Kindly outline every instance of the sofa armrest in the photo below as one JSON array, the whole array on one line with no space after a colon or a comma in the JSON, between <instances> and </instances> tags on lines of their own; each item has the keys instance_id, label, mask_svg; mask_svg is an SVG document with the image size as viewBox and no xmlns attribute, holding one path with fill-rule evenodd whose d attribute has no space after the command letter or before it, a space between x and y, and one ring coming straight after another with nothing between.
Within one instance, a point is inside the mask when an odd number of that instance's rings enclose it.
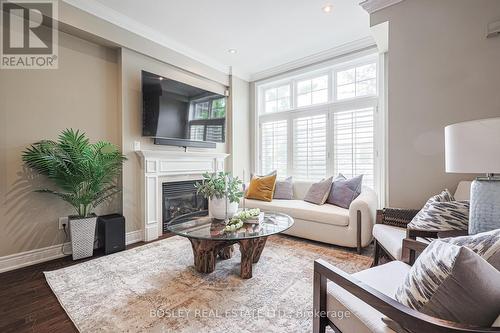
<instances>
[{"instance_id":1,"label":"sofa armrest","mask_svg":"<svg viewBox=\"0 0 500 333\"><path fill-rule=\"evenodd\" d=\"M360 248L369 244L372 239L372 231L375 221L375 217L378 204L378 198L376 192L369 188L363 188L363 190L359 196L352 202L349 208L349 225L356 231L357 237L358 252L360 252Z\"/></svg>"}]
</instances>

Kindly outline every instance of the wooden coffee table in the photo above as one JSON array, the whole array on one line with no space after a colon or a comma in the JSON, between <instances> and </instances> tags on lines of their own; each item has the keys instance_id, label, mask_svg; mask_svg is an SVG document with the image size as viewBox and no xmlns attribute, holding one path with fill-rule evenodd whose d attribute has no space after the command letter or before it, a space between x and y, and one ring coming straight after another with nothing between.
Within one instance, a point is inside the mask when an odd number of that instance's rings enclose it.
<instances>
[{"instance_id":1,"label":"wooden coffee table","mask_svg":"<svg viewBox=\"0 0 500 333\"><path fill-rule=\"evenodd\" d=\"M197 213L180 216L170 221L167 225L167 230L175 234L188 238L191 241L194 258L194 265L196 270L201 273L210 273L215 270L217 258L224 260L230 259L234 251L233 245L238 243L241 254L241 267L240 276L245 279L252 278L252 265L258 262L267 240L268 236L282 232L286 230L292 226L294 222L290 216L280 213L265 213L263 221L259 224L246 224L240 229L234 232L224 232L225 222L206 216L206 212L197 212Z\"/></svg>"}]
</instances>

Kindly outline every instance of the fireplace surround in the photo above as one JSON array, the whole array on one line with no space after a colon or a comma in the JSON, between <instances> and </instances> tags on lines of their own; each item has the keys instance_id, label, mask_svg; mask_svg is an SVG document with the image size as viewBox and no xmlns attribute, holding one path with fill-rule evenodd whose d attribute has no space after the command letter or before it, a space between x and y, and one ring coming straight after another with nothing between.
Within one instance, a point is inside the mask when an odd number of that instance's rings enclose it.
<instances>
[{"instance_id":1,"label":"fireplace surround","mask_svg":"<svg viewBox=\"0 0 500 333\"><path fill-rule=\"evenodd\" d=\"M141 195L143 199L141 206L142 216L142 225L143 237L145 241L151 241L157 238L163 234L163 184L173 182L195 181L201 180L204 172L219 172L225 170L225 159L230 155L223 153L208 151L184 151L174 150L170 151L164 150L142 150L136 152L141 158Z\"/></svg>"}]
</instances>

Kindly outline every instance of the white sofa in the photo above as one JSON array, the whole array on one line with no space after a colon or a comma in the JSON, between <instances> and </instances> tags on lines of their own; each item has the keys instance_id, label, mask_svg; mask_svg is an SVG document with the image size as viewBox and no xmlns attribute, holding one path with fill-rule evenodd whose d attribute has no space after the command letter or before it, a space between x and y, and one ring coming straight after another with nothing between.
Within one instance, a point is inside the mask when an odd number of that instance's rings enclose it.
<instances>
[{"instance_id":1,"label":"white sofa","mask_svg":"<svg viewBox=\"0 0 500 333\"><path fill-rule=\"evenodd\" d=\"M322 242L343 246L356 248L360 253L362 247L369 245L372 240L372 230L374 223L378 201L376 193L371 188L363 187L362 192L351 204L348 210L331 204L317 205L302 201L313 182L297 181L293 183L293 200L281 200L275 199L269 202L245 199L245 208L259 208L264 211L281 212L289 215L294 218L295 223L285 234Z\"/></svg>"}]
</instances>

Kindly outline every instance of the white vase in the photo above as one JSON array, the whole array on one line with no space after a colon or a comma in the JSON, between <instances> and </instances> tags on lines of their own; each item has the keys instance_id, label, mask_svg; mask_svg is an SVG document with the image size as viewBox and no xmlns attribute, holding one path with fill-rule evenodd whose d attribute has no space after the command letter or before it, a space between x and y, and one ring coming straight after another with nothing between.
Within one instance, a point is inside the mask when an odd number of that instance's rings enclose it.
<instances>
[{"instance_id":1,"label":"white vase","mask_svg":"<svg viewBox=\"0 0 500 333\"><path fill-rule=\"evenodd\" d=\"M215 197L209 200L209 213L213 218L223 220L225 219L225 214L226 208L225 199L223 198L219 199ZM230 203L228 198L227 201L227 213L228 219L235 215L238 209L239 203L237 202Z\"/></svg>"},{"instance_id":2,"label":"white vase","mask_svg":"<svg viewBox=\"0 0 500 333\"><path fill-rule=\"evenodd\" d=\"M71 238L72 256L73 260L76 260L93 256L94 243L96 227L97 216L93 216L85 218L74 217L70 216L69 219L69 226Z\"/></svg>"}]
</instances>

